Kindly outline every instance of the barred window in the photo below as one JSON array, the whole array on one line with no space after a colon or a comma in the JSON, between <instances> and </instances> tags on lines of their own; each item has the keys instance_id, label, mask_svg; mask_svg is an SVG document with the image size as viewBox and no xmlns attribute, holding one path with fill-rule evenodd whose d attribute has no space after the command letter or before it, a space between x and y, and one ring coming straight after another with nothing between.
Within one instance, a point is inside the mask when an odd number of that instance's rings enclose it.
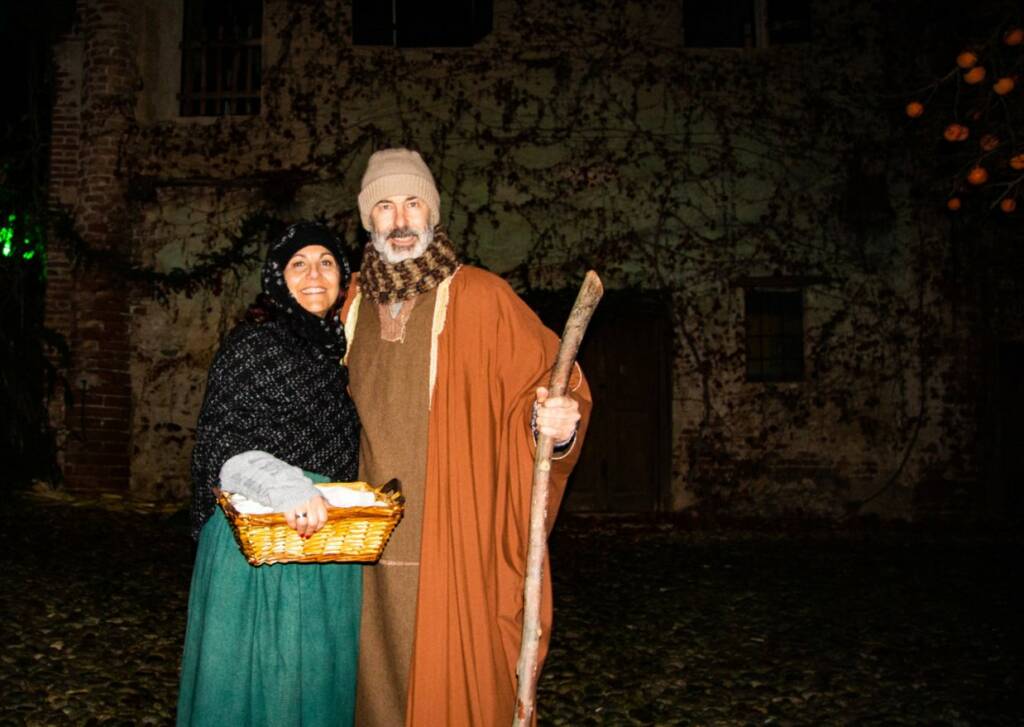
<instances>
[{"instance_id":1,"label":"barred window","mask_svg":"<svg viewBox=\"0 0 1024 727\"><path fill-rule=\"evenodd\" d=\"M714 3L703 0L683 0L684 46L694 48L760 48L778 45L807 42L811 39L811 17L809 0L718 0Z\"/></svg>"},{"instance_id":2,"label":"barred window","mask_svg":"<svg viewBox=\"0 0 1024 727\"><path fill-rule=\"evenodd\" d=\"M746 349L747 380L753 382L777 382L802 380L804 376L804 346L803 333L804 299L802 290L791 291L747 289L745 293Z\"/></svg>"},{"instance_id":3,"label":"barred window","mask_svg":"<svg viewBox=\"0 0 1024 727\"><path fill-rule=\"evenodd\" d=\"M262 0L184 0L180 115L186 116L256 115L260 113L261 103L260 95L262 64Z\"/></svg>"},{"instance_id":4,"label":"barred window","mask_svg":"<svg viewBox=\"0 0 1024 727\"><path fill-rule=\"evenodd\" d=\"M493 24L493 0L433 0L429 3L422 0L353 0L352 21L353 45L378 45L407 48L416 47L468 47L476 43L491 32Z\"/></svg>"}]
</instances>

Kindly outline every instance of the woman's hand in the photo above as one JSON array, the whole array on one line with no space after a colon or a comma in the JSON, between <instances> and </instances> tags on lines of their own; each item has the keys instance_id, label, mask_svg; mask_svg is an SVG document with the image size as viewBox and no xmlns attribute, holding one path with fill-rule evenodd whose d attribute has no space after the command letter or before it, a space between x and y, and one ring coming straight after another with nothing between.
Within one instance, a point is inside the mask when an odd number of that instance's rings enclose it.
<instances>
[{"instance_id":1,"label":"woman's hand","mask_svg":"<svg viewBox=\"0 0 1024 727\"><path fill-rule=\"evenodd\" d=\"M327 520L327 504L322 496L317 495L298 505L284 513L287 524L297 532L302 538L308 538L323 528Z\"/></svg>"}]
</instances>

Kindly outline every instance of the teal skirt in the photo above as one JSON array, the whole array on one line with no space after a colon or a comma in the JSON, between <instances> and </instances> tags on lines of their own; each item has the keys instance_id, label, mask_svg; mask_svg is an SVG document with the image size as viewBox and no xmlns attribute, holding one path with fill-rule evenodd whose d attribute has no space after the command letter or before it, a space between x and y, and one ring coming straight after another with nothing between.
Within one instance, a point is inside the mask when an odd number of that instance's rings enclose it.
<instances>
[{"instance_id":1,"label":"teal skirt","mask_svg":"<svg viewBox=\"0 0 1024 727\"><path fill-rule=\"evenodd\" d=\"M177 714L177 725L228 727L239 725L276 727L335 725L352 726L354 718L356 671L362 588L362 565L350 564L280 564L251 567L242 555L225 517L219 507L201 531L191 585Z\"/></svg>"}]
</instances>

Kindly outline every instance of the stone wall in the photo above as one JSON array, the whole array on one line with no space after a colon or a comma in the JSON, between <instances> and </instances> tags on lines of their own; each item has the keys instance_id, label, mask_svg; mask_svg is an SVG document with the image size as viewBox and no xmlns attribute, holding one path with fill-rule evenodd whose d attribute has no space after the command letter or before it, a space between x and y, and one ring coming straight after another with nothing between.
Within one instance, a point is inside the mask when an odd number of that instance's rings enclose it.
<instances>
[{"instance_id":1,"label":"stone wall","mask_svg":"<svg viewBox=\"0 0 1024 727\"><path fill-rule=\"evenodd\" d=\"M861 503L891 516L911 515L915 484L927 478L970 479L977 468L969 440L974 422L972 382L959 376L957 315L939 295L946 236L944 221L910 206L906 190L875 169L880 202L849 201L872 163L872 134L884 134L878 109L857 100L871 98L881 79L869 38L849 38L848 23L875 28L863 5L839 0L817 10L815 43L760 51L681 49L679 2L597 3L608 12L534 2L496 1L494 32L471 49L352 48L349 3L265 1L263 111L258 117L175 118L180 3L81 0L81 32L60 47L62 83L55 119L54 198L73 210L84 238L161 272L193 265L257 212L285 220L319 216L340 233L356 259L363 244L354 202L359 176L369 152L386 144L421 148L442 186L443 222L468 258L505 275L520 288L572 288L588 266L598 267L610 287L664 290L671 299L674 330L672 508L712 504L738 513L840 515ZM69 334L76 357L76 408L54 414L66 433L63 465L71 485L118 484L148 495L183 498L188 490L188 456L208 365L219 341L257 289L255 265L240 266L208 286L160 300L149 290L67 268L59 251L51 256L50 321ZM760 385L745 381L743 290L780 278L805 289L805 381ZM76 52L84 58L84 72L75 76Z\"/></svg>"},{"instance_id":2,"label":"stone wall","mask_svg":"<svg viewBox=\"0 0 1024 727\"><path fill-rule=\"evenodd\" d=\"M206 374L220 340L260 289L254 270L242 270L239 275L226 275L218 290L202 289L191 295L175 295L167 305L152 299L140 299L133 308L131 332L133 351L131 374L133 397L131 428L133 433L132 490L149 497L186 498L190 491L189 464L195 425L205 389ZM237 210L251 207L253 194L248 190L236 190L223 194L210 189L161 188L154 203L147 205L136 219L136 237L141 240L140 257L143 264L165 269L187 266L198 252L217 242L218 234L237 223Z\"/></svg>"}]
</instances>

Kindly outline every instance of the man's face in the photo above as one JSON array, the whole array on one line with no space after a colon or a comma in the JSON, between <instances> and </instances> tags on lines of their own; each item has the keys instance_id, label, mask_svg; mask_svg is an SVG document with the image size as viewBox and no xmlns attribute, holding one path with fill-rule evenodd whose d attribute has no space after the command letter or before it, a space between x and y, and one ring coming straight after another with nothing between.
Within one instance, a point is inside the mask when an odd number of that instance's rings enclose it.
<instances>
[{"instance_id":1,"label":"man's face","mask_svg":"<svg viewBox=\"0 0 1024 727\"><path fill-rule=\"evenodd\" d=\"M399 195L379 200L370 211L372 245L388 264L392 264L419 257L426 250L433 238L433 231L429 223L430 211L426 203L420 197Z\"/></svg>"}]
</instances>

